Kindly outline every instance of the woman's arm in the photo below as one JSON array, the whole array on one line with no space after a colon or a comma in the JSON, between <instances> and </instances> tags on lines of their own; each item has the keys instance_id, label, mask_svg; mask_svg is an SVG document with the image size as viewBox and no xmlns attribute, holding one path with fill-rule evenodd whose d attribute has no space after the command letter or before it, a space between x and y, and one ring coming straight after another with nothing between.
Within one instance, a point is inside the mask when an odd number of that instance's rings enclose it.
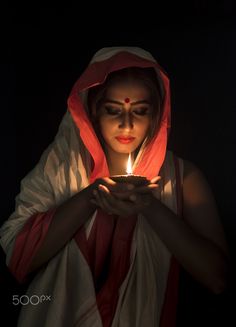
<instances>
[{"instance_id":1,"label":"woman's arm","mask_svg":"<svg viewBox=\"0 0 236 327\"><path fill-rule=\"evenodd\" d=\"M35 270L41 266L53 257L74 235L77 231L91 216L96 209L95 205L91 204L90 200L92 197L92 192L95 186L92 183L91 185L79 192L57 208L52 221L50 225L46 236L41 246L33 258L29 268L29 273Z\"/></svg>"},{"instance_id":2,"label":"woman's arm","mask_svg":"<svg viewBox=\"0 0 236 327\"><path fill-rule=\"evenodd\" d=\"M188 272L200 282L215 293L220 293L225 289L227 277L228 265L228 252L223 230L218 214L215 202L209 186L202 174L193 164L185 161L184 166L183 199L183 213L184 217L178 217L169 209L158 200L152 199L150 206L143 208L143 212L150 224L171 252Z\"/></svg>"},{"instance_id":3,"label":"woman's arm","mask_svg":"<svg viewBox=\"0 0 236 327\"><path fill-rule=\"evenodd\" d=\"M74 235L78 230L91 216L97 208L97 205L91 202L94 190L100 185L108 186L115 191L121 192L125 194L129 187L129 185L124 185L120 183L116 183L107 177L98 179L92 184L75 195L57 208L44 240L39 249L34 256L30 265L29 272L34 271L53 257Z\"/></svg>"},{"instance_id":4,"label":"woman's arm","mask_svg":"<svg viewBox=\"0 0 236 327\"><path fill-rule=\"evenodd\" d=\"M208 288L215 293L220 293L225 289L227 278L229 256L222 226L218 214L213 195L207 182L200 171L192 164L185 162L184 167L183 196L183 217L179 217L172 211L151 194L156 191L156 188L151 189L152 183L146 187L146 194L140 194L136 188L122 199L117 198L112 191L105 187L100 185L95 193L95 200L91 200L92 203L96 204L104 210L111 213L126 217L133 214L142 213L172 254L173 254L182 266L194 277Z\"/></svg>"}]
</instances>

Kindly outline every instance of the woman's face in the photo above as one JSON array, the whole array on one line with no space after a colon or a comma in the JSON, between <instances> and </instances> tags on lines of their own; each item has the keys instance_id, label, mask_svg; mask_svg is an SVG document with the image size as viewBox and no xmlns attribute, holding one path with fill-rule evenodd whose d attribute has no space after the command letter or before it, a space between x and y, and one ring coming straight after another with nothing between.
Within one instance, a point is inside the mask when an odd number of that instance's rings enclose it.
<instances>
[{"instance_id":1,"label":"woman's face","mask_svg":"<svg viewBox=\"0 0 236 327\"><path fill-rule=\"evenodd\" d=\"M127 82L115 82L107 89L105 97L97 112L100 131L105 142L106 150L111 150L117 153L130 153L136 150L146 137L150 124L152 107L150 101L150 93L147 87L140 82L136 81L131 81Z\"/></svg>"}]
</instances>

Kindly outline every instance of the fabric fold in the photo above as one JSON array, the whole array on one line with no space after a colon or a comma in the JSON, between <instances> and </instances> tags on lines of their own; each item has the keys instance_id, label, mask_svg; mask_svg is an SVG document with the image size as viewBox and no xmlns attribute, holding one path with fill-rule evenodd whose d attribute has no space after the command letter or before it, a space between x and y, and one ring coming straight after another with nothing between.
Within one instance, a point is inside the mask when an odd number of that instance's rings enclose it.
<instances>
[{"instance_id":1,"label":"fabric fold","mask_svg":"<svg viewBox=\"0 0 236 327\"><path fill-rule=\"evenodd\" d=\"M19 283L25 282L28 274L28 270L34 256L42 244L44 240L53 217L56 209L52 209L45 213L38 213L29 218L23 228L19 233L16 238L13 251L9 265L9 269L15 277Z\"/></svg>"}]
</instances>

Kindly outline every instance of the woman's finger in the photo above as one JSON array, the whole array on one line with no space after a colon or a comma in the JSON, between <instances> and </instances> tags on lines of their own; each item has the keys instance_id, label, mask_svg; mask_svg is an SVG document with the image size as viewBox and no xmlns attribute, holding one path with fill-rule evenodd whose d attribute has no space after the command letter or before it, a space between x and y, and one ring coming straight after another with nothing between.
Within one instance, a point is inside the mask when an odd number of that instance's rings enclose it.
<instances>
[{"instance_id":1,"label":"woman's finger","mask_svg":"<svg viewBox=\"0 0 236 327\"><path fill-rule=\"evenodd\" d=\"M110 214L112 213L114 214L118 214L117 210L116 209L115 203L116 201L112 196L107 188L103 185L99 185L99 189L98 193L99 193L100 200L102 204L103 209Z\"/></svg>"},{"instance_id":2,"label":"woman's finger","mask_svg":"<svg viewBox=\"0 0 236 327\"><path fill-rule=\"evenodd\" d=\"M95 199L91 199L90 202L98 206L99 206L99 204Z\"/></svg>"},{"instance_id":3,"label":"woman's finger","mask_svg":"<svg viewBox=\"0 0 236 327\"><path fill-rule=\"evenodd\" d=\"M161 176L157 176L153 178L152 178L150 182L151 184L156 183L161 179Z\"/></svg>"},{"instance_id":4,"label":"woman's finger","mask_svg":"<svg viewBox=\"0 0 236 327\"><path fill-rule=\"evenodd\" d=\"M107 187L103 185L98 185L99 202L102 209L110 214L112 213L113 214L125 217L138 212L141 207L148 204L149 202L148 198L148 194L143 194L141 195L135 192L130 194L127 198L128 199L121 200L114 197Z\"/></svg>"},{"instance_id":5,"label":"woman's finger","mask_svg":"<svg viewBox=\"0 0 236 327\"><path fill-rule=\"evenodd\" d=\"M102 185L106 186L109 190L110 191L118 193L121 193L133 190L134 189L134 185L129 183L116 182L111 179L107 177L105 178L103 178L102 181L106 182L104 183L100 183L100 185Z\"/></svg>"},{"instance_id":6,"label":"woman's finger","mask_svg":"<svg viewBox=\"0 0 236 327\"><path fill-rule=\"evenodd\" d=\"M145 206L149 205L151 200L150 196L152 195L148 194L142 194L142 195L135 193L130 196L130 200L132 201L135 206L135 208L134 209L138 211L144 206Z\"/></svg>"},{"instance_id":7,"label":"woman's finger","mask_svg":"<svg viewBox=\"0 0 236 327\"><path fill-rule=\"evenodd\" d=\"M101 208L101 206L95 199L91 199L90 202L96 205L96 206ZM108 212L109 215L113 215L113 213L112 212Z\"/></svg>"},{"instance_id":8,"label":"woman's finger","mask_svg":"<svg viewBox=\"0 0 236 327\"><path fill-rule=\"evenodd\" d=\"M103 201L102 203L101 197L98 191L99 190L95 190L94 189L93 194L95 197L95 201L100 208L103 208Z\"/></svg>"},{"instance_id":9,"label":"woman's finger","mask_svg":"<svg viewBox=\"0 0 236 327\"><path fill-rule=\"evenodd\" d=\"M150 184L146 186L135 187L132 191L121 192L123 193L112 192L112 194L116 199L123 200L129 200L129 197L133 194L139 193L141 194L145 194L150 193L154 190L159 187L157 184Z\"/></svg>"},{"instance_id":10,"label":"woman's finger","mask_svg":"<svg viewBox=\"0 0 236 327\"><path fill-rule=\"evenodd\" d=\"M137 193L149 193L153 191L155 189L159 187L158 185L153 183L154 184L150 184L146 186L143 186L135 188L134 192Z\"/></svg>"},{"instance_id":11,"label":"woman's finger","mask_svg":"<svg viewBox=\"0 0 236 327\"><path fill-rule=\"evenodd\" d=\"M131 209L130 206L132 204L129 199L128 196L126 200L121 200L113 196L112 195L110 192L106 192L104 188L102 187L100 188L102 195L104 197L108 208L114 212L116 214L120 216L127 216L133 213ZM128 199L129 201L127 201Z\"/></svg>"}]
</instances>

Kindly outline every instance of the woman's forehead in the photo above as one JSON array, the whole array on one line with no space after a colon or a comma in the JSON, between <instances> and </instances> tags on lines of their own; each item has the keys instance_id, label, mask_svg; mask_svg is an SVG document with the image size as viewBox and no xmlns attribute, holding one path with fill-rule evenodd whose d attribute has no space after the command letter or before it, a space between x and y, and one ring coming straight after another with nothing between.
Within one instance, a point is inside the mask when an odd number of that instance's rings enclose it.
<instances>
[{"instance_id":1,"label":"woman's forehead","mask_svg":"<svg viewBox=\"0 0 236 327\"><path fill-rule=\"evenodd\" d=\"M132 81L134 82L128 81L124 81L120 82L117 82L113 83L107 88L106 93L106 98L118 99L127 102L128 98L130 102L132 98L137 100L141 98L145 99L150 97L150 92L149 90L142 82L138 81Z\"/></svg>"}]
</instances>

